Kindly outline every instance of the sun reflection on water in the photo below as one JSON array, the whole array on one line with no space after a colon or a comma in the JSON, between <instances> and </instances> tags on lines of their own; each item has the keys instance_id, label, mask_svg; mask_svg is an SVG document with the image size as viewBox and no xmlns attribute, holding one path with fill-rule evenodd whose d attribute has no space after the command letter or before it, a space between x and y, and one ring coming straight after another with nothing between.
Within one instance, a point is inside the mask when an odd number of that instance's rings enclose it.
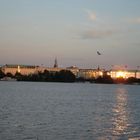
<instances>
[{"instance_id":1,"label":"sun reflection on water","mask_svg":"<svg viewBox=\"0 0 140 140\"><path fill-rule=\"evenodd\" d=\"M113 109L113 135L122 135L127 133L128 124L128 120L127 105L127 90L124 88L119 88L117 89L116 98L116 103Z\"/></svg>"}]
</instances>

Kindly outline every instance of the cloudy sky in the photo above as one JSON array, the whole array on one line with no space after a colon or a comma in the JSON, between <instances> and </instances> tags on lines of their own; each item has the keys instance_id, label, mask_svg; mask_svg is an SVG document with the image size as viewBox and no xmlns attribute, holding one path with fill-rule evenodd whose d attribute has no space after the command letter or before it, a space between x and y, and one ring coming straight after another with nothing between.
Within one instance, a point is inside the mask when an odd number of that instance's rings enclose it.
<instances>
[{"instance_id":1,"label":"cloudy sky","mask_svg":"<svg viewBox=\"0 0 140 140\"><path fill-rule=\"evenodd\" d=\"M43 64L47 66L53 66L55 56L58 60L59 66L64 67L75 65L84 68L96 68L98 65L104 68L110 68L113 66L119 65L123 66L126 65L130 68L135 68L140 65L140 0L0 0L0 64L24 64L39 65ZM98 50L102 55L96 55Z\"/></svg>"}]
</instances>

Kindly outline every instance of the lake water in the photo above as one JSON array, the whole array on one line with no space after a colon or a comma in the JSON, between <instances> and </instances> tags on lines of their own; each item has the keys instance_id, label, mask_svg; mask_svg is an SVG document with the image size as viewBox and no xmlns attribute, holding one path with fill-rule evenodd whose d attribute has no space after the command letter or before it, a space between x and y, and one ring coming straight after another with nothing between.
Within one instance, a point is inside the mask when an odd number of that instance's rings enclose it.
<instances>
[{"instance_id":1,"label":"lake water","mask_svg":"<svg viewBox=\"0 0 140 140\"><path fill-rule=\"evenodd\" d=\"M55 83L13 82L0 82L0 140L129 140L140 140L140 86L134 85L109 85L101 84L79 83Z\"/></svg>"}]
</instances>

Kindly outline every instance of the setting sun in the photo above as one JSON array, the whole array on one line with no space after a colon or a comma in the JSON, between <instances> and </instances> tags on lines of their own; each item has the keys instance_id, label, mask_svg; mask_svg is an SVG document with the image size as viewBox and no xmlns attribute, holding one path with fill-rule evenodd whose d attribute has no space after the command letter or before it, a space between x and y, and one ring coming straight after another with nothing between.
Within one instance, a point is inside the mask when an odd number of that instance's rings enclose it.
<instances>
[{"instance_id":1,"label":"setting sun","mask_svg":"<svg viewBox=\"0 0 140 140\"><path fill-rule=\"evenodd\" d=\"M116 78L121 78L119 77L125 78L126 77L126 73L123 71L118 71L116 74Z\"/></svg>"}]
</instances>

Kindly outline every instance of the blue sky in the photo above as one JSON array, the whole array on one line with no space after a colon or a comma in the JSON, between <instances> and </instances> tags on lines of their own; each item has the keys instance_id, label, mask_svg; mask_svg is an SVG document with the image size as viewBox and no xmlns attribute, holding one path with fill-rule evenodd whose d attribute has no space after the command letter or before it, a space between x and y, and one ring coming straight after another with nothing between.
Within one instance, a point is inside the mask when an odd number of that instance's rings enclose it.
<instances>
[{"instance_id":1,"label":"blue sky","mask_svg":"<svg viewBox=\"0 0 140 140\"><path fill-rule=\"evenodd\" d=\"M140 0L0 0L0 64L24 64L39 65L43 64L47 66L53 66L55 56L58 60L59 66L66 67L72 65L84 68L95 68L99 65L104 68L111 68L112 65L119 65L123 66L126 65L130 68L135 68L140 65L140 38ZM96 51L100 51L103 55L98 56Z\"/></svg>"}]
</instances>

